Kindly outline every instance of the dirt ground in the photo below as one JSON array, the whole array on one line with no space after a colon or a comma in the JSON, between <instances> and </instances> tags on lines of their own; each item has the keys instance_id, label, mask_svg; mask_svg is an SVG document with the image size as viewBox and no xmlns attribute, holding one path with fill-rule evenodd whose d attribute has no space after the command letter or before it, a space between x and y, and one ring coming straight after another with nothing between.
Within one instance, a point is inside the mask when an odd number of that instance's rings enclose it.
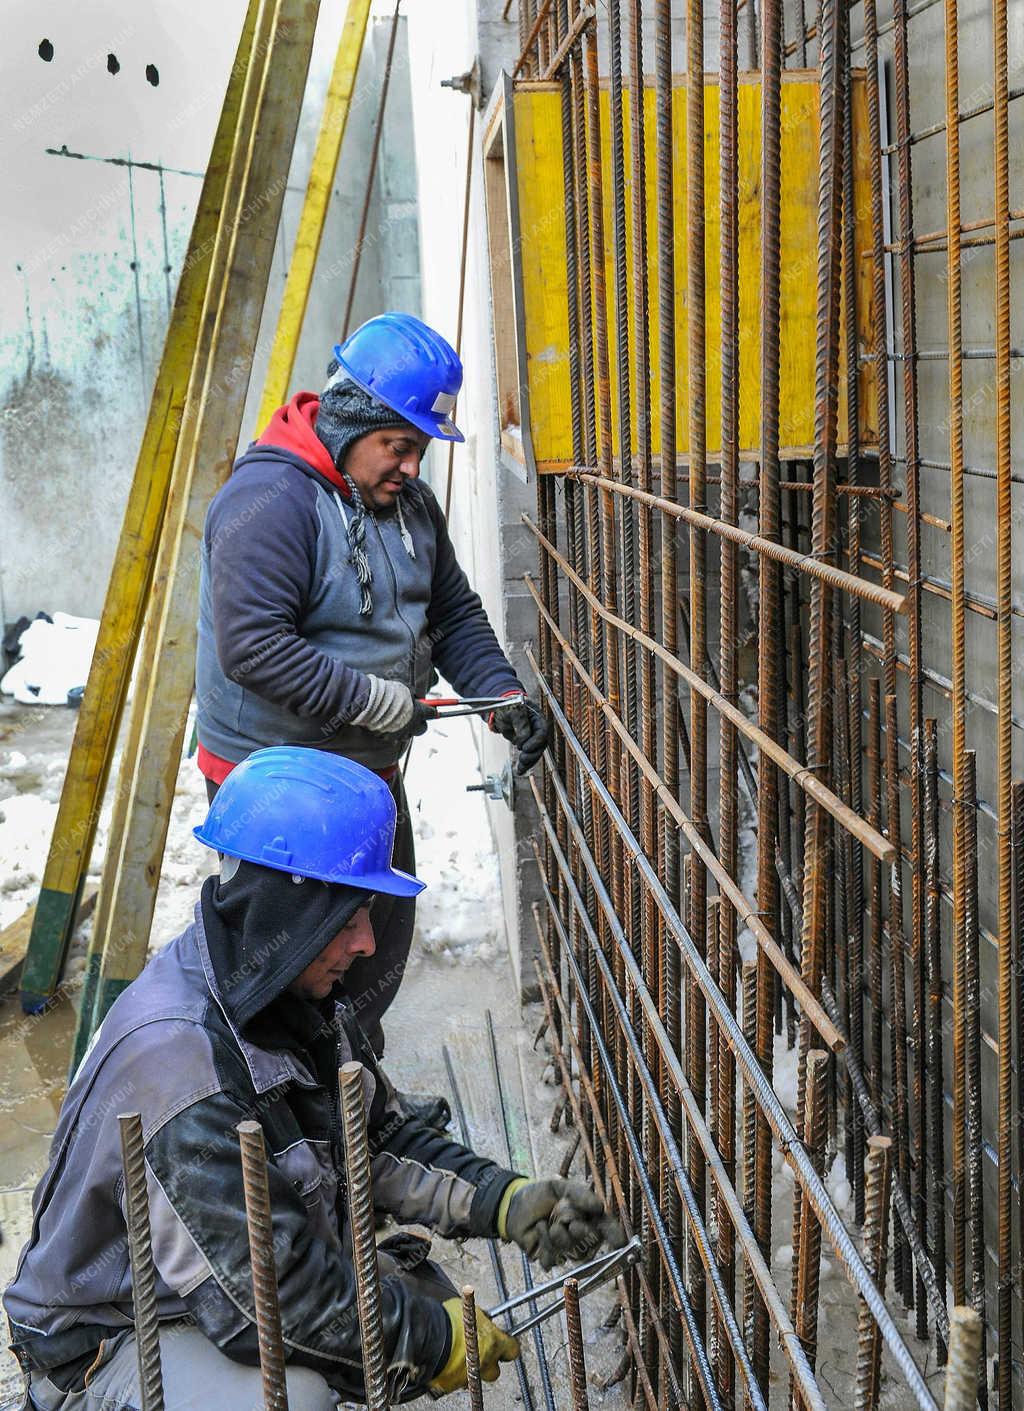
<instances>
[{"instance_id":1,"label":"dirt ground","mask_svg":"<svg viewBox=\"0 0 1024 1411\"><path fill-rule=\"evenodd\" d=\"M555 1173L570 1139L563 1132L552 1138L549 1121L556 1094L544 1054L531 1043L541 1017L535 1008L522 1014L508 962L497 875L485 809L500 806L464 790L479 778L469 724L462 721L435 726L416 746L406 781L417 832L418 872L431 884L421 901L412 961L388 1020L386 1066L401 1088L414 1091L450 1093L442 1048L447 1044L465 1104L472 1145L504 1162L506 1154L487 1042L486 1013L493 1015L509 1112L514 1164L528 1173ZM27 1018L13 997L0 1003L0 1287L9 1281L31 1224L30 1196L44 1165L66 1081L67 1054L75 1023L76 977L81 976L89 923L76 936L66 969L66 997L43 1018ZM0 926L10 924L35 898L56 810L74 723L74 713L62 707L26 707L0 702ZM179 774L150 948L162 946L188 922L199 885L209 869L209 855L190 835L205 810L205 791L194 762L185 759ZM457 1286L472 1283L484 1308L498 1301L489 1256L484 1242L436 1242L436 1251ZM588 1365L597 1379L614 1371L622 1358L622 1333L599 1326L612 1305L611 1294L602 1289L583 1302ZM551 1405L569 1405L563 1323L553 1318L542 1335L551 1377ZM508 1368L486 1398L493 1411L521 1404L516 1374ZM21 1377L9 1353L0 1352L0 1408L13 1402ZM545 1406L535 1347L528 1338L523 1360L535 1405ZM591 1405L611 1410L627 1404L620 1385L604 1391L591 1387ZM504 1264L511 1291L522 1288L519 1260L505 1253ZM90 876L98 876L108 822L103 814ZM469 1405L465 1395L448 1399L455 1408Z\"/></svg>"}]
</instances>

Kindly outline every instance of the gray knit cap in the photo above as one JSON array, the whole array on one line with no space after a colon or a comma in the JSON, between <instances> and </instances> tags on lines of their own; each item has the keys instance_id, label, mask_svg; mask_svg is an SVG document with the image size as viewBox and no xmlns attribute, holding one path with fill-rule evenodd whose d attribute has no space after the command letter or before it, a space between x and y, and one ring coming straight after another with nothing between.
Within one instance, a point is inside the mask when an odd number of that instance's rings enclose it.
<instances>
[{"instance_id":1,"label":"gray knit cap","mask_svg":"<svg viewBox=\"0 0 1024 1411\"><path fill-rule=\"evenodd\" d=\"M351 381L341 369L336 359L331 359L327 370L328 380L321 395L314 429L317 436L327 449L337 469L344 479L351 495L352 516L346 516L339 497L335 496L339 511L345 524L354 566L361 588L360 616L372 613L372 575L365 547L366 520L367 511L357 487L344 468L344 461L351 446L363 436L384 428L410 425L398 413ZM401 537L408 556L415 558L414 545L406 527L400 497L396 502L396 511Z\"/></svg>"}]
</instances>

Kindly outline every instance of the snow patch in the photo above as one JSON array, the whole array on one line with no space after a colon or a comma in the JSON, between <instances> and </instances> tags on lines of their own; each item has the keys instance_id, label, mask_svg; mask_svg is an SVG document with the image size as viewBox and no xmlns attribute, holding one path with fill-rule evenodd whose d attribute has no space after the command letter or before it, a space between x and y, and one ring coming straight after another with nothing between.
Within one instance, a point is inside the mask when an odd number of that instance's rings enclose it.
<instances>
[{"instance_id":1,"label":"snow patch","mask_svg":"<svg viewBox=\"0 0 1024 1411\"><path fill-rule=\"evenodd\" d=\"M85 686L99 628L98 620L56 612L51 622L41 617L32 622L21 636L19 646L21 655L0 680L0 691L23 704L47 704L68 705L68 692Z\"/></svg>"}]
</instances>

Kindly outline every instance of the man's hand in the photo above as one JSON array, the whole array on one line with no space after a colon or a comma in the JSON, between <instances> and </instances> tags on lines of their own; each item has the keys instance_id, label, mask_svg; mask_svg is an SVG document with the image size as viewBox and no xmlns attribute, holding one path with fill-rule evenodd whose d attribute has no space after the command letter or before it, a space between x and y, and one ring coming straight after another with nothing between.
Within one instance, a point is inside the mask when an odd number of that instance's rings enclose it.
<instances>
[{"instance_id":1,"label":"man's hand","mask_svg":"<svg viewBox=\"0 0 1024 1411\"><path fill-rule=\"evenodd\" d=\"M604 1242L615 1248L624 1242L624 1233L617 1221L607 1215L598 1197L586 1185L554 1178L530 1181L523 1180L510 1186L499 1210L498 1227L500 1236L518 1244L530 1258L549 1271L554 1265L589 1259Z\"/></svg>"},{"instance_id":2,"label":"man's hand","mask_svg":"<svg viewBox=\"0 0 1024 1411\"><path fill-rule=\"evenodd\" d=\"M448 1393L467 1386L465 1337L461 1299L453 1297L445 1301L442 1305L451 1323L451 1351L445 1366L430 1384L430 1390L439 1394ZM499 1363L514 1360L519 1354L519 1342L498 1327L479 1307L476 1311L477 1335L481 1376L484 1381L493 1382L499 1378Z\"/></svg>"},{"instance_id":3,"label":"man's hand","mask_svg":"<svg viewBox=\"0 0 1024 1411\"><path fill-rule=\"evenodd\" d=\"M368 673L367 679L370 684L370 693L366 704L362 710L350 720L350 724L359 726L378 734L393 734L407 731L413 720L415 703L408 687L401 681L383 679Z\"/></svg>"},{"instance_id":4,"label":"man's hand","mask_svg":"<svg viewBox=\"0 0 1024 1411\"><path fill-rule=\"evenodd\" d=\"M415 700L410 729L413 736L419 736L426 733L428 722L435 720L440 716L436 708L427 704L420 700Z\"/></svg>"},{"instance_id":5,"label":"man's hand","mask_svg":"<svg viewBox=\"0 0 1024 1411\"><path fill-rule=\"evenodd\" d=\"M491 729L511 742L519 752L514 771L519 775L527 773L540 759L547 744L549 732L547 722L535 704L527 699L496 708L490 719Z\"/></svg>"}]
</instances>

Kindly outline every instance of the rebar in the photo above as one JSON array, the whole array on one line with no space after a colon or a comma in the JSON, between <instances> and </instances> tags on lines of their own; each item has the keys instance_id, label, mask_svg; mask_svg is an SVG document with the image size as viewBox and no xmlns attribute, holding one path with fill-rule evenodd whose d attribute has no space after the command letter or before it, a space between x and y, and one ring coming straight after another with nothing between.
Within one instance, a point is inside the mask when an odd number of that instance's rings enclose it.
<instances>
[{"instance_id":1,"label":"rebar","mask_svg":"<svg viewBox=\"0 0 1024 1411\"><path fill-rule=\"evenodd\" d=\"M579 1301L579 1286L575 1278L568 1278L564 1286L568 1367L573 1411L589 1411L589 1402L584 1348Z\"/></svg>"},{"instance_id":2,"label":"rebar","mask_svg":"<svg viewBox=\"0 0 1024 1411\"><path fill-rule=\"evenodd\" d=\"M951 1331L945 1389L944 1411L973 1411L979 1399L979 1367L981 1362L983 1322L981 1315L974 1308L959 1306L953 1309L951 1320Z\"/></svg>"},{"instance_id":3,"label":"rebar","mask_svg":"<svg viewBox=\"0 0 1024 1411\"><path fill-rule=\"evenodd\" d=\"M352 1256L355 1273L365 1400L368 1411L385 1411L388 1403L380 1281L376 1250L375 1223L368 1137L366 1123L363 1064L354 1061L343 1064L338 1073L344 1141L346 1193L352 1240Z\"/></svg>"},{"instance_id":4,"label":"rebar","mask_svg":"<svg viewBox=\"0 0 1024 1411\"><path fill-rule=\"evenodd\" d=\"M483 1411L483 1394L479 1353L475 1295L474 1286L464 1285L461 1292L463 1331L465 1343L465 1358L468 1394L471 1411Z\"/></svg>"},{"instance_id":5,"label":"rebar","mask_svg":"<svg viewBox=\"0 0 1024 1411\"><path fill-rule=\"evenodd\" d=\"M279 1305L272 1216L263 1130L258 1122L246 1120L236 1127L239 1137L256 1319L264 1403L267 1411L287 1411L288 1401L284 1345Z\"/></svg>"},{"instance_id":6,"label":"rebar","mask_svg":"<svg viewBox=\"0 0 1024 1411\"><path fill-rule=\"evenodd\" d=\"M124 1200L132 1283L133 1313L142 1411L163 1411L164 1401L156 1294L142 1121L138 1112L118 1116L124 1184Z\"/></svg>"},{"instance_id":7,"label":"rebar","mask_svg":"<svg viewBox=\"0 0 1024 1411\"><path fill-rule=\"evenodd\" d=\"M868 1138L866 1165L866 1208L863 1245L865 1266L881 1291L885 1288L885 1264L888 1239L888 1192L890 1173L891 1138L874 1135ZM880 1340L877 1326L863 1300L859 1307L856 1403L857 1411L874 1411L878 1404L880 1369Z\"/></svg>"}]
</instances>

